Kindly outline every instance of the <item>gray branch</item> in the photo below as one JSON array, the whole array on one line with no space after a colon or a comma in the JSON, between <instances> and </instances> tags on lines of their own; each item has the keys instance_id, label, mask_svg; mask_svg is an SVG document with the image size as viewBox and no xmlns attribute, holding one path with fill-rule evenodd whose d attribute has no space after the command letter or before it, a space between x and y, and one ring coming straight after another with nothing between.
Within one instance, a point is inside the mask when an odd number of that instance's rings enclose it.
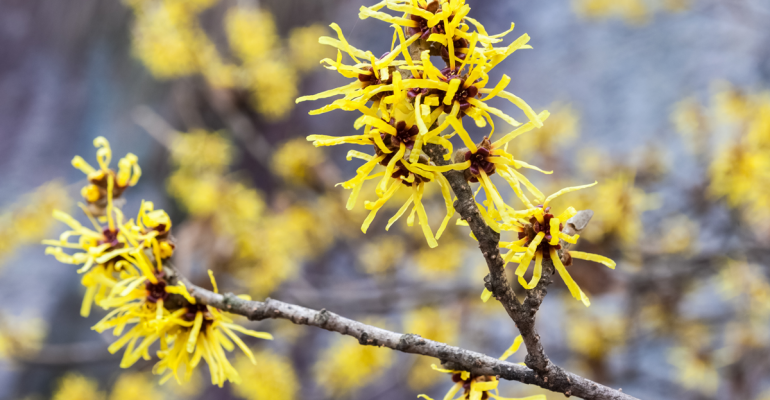
<instances>
[{"instance_id":1,"label":"gray branch","mask_svg":"<svg viewBox=\"0 0 770 400\"><path fill-rule=\"evenodd\" d=\"M423 338L414 334L402 334L389 331L346 318L323 309L319 311L268 298L264 302L244 300L231 293L219 294L193 285L172 266L166 266L169 279L177 279L184 282L193 297L199 302L230 313L244 316L251 320L258 321L269 319L284 319L299 325L312 326L353 337L362 345L385 347L406 353L422 355L436 358L446 367L457 370L465 370L477 375L496 376L501 378L539 386L552 391L578 396L588 400L633 400L634 398L586 379L570 373L565 373L560 380L550 380L521 365L504 361L479 353Z\"/></svg>"}]
</instances>

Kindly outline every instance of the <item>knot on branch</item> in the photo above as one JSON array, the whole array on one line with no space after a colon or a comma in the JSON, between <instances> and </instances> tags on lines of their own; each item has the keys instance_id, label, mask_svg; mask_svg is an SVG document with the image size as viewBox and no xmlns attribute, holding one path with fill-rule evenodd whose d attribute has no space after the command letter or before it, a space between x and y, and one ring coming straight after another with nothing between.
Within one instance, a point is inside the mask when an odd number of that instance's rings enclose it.
<instances>
[{"instance_id":1,"label":"knot on branch","mask_svg":"<svg viewBox=\"0 0 770 400\"><path fill-rule=\"evenodd\" d=\"M232 308L238 304L241 299L232 293L227 292L223 296L223 303L225 307L227 310L231 310Z\"/></svg>"},{"instance_id":2,"label":"knot on branch","mask_svg":"<svg viewBox=\"0 0 770 400\"><path fill-rule=\"evenodd\" d=\"M258 303L258 306L255 307L246 315L249 320L256 321L261 321L268 318L271 318L267 311L269 308L269 304L272 300L270 297L266 298L264 303ZM231 293L227 293L229 294L225 294L225 298L224 303L229 306L230 305L234 305L240 299L235 296Z\"/></svg>"},{"instance_id":3,"label":"knot on branch","mask_svg":"<svg viewBox=\"0 0 770 400\"><path fill-rule=\"evenodd\" d=\"M324 308L318 312L314 318L314 321L318 326L323 327L327 324L330 317L330 313Z\"/></svg>"},{"instance_id":4,"label":"knot on branch","mask_svg":"<svg viewBox=\"0 0 770 400\"><path fill-rule=\"evenodd\" d=\"M379 343L377 339L374 339L370 338L368 333L366 332L362 332L361 336L359 338L359 344L366 346L368 345L375 346L379 346Z\"/></svg>"},{"instance_id":5,"label":"knot on branch","mask_svg":"<svg viewBox=\"0 0 770 400\"><path fill-rule=\"evenodd\" d=\"M396 350L403 351L413 346L420 346L425 345L426 342L424 340L420 335L414 334L405 334L400 337Z\"/></svg>"},{"instance_id":6,"label":"knot on branch","mask_svg":"<svg viewBox=\"0 0 770 400\"><path fill-rule=\"evenodd\" d=\"M492 279L490 274L488 274L483 278L485 288L490 291L493 291Z\"/></svg>"}]
</instances>

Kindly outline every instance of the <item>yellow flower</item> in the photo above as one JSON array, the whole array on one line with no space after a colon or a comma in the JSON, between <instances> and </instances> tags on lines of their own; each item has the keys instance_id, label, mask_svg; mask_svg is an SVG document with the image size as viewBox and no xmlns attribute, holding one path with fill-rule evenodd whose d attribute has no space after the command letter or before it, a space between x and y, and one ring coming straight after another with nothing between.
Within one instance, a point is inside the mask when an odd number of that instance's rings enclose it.
<instances>
[{"instance_id":1,"label":"yellow flower","mask_svg":"<svg viewBox=\"0 0 770 400\"><path fill-rule=\"evenodd\" d=\"M530 183L513 168L531 167L506 153L505 146L510 140L527 131L542 127L548 112L537 113L520 98L505 90L512 80L506 75L493 87L488 87L490 71L516 50L528 48L529 35L523 35L506 47L495 47L510 30L498 35L489 35L479 22L467 16L471 8L460 0L410 3L397 0L385 0L371 7L361 7L360 19L375 18L394 24L395 28L391 50L378 58L349 44L338 25L332 24L338 38L321 37L320 42L338 49L337 60L323 59L326 68L356 80L348 85L311 96L300 97L297 102L327 98L341 95L345 97L310 113L319 114L338 109L363 113L353 126L357 129L364 128L362 134L338 137L311 135L307 138L317 146L345 144L371 145L374 149L373 155L355 151L348 152L348 159L357 158L366 161L354 178L340 184L351 192L346 208L353 209L366 180L379 177L375 190L378 200L364 203L370 213L361 227L365 233L379 210L404 186L412 188L412 195L389 222L386 230L415 203L406 224L413 225L415 213L430 247L435 247L454 211L451 190L442 172L471 169L470 179L477 180L486 172L479 172L479 163L490 164L499 163L503 175L518 184L519 180ZM487 161L492 149L490 140L487 148L479 149L460 121L467 115L480 127L490 124L494 133L493 115L514 126L522 126L497 141L494 160ZM434 180L440 185L447 209L447 214L435 236L427 221L427 214L422 204L426 185ZM465 159L447 166L435 166L422 150L428 144L442 146L446 151L445 160L451 159L452 145L448 138L458 134L468 150ZM409 47L422 39L444 47L446 68L441 69L432 63L429 50L424 50L414 59ZM520 108L530 121L524 126L504 112L487 104L496 97L503 98ZM493 185L484 178L483 184L489 198L500 197ZM500 203L496 204L506 222L511 223L510 211ZM351 57L355 65L342 65L342 51ZM406 14L402 18L379 11L386 7L390 10ZM386 168L383 172L374 172L378 163ZM409 38L405 37L402 27L409 28ZM455 132L446 136L441 133L451 128ZM494 216L486 216L489 223Z\"/></svg>"},{"instance_id":2,"label":"yellow flower","mask_svg":"<svg viewBox=\"0 0 770 400\"><path fill-rule=\"evenodd\" d=\"M70 215L57 210L53 212L54 218L68 225L70 229L61 234L58 240L42 240L47 246L45 253L54 256L58 261L66 264L83 265L77 273L86 273L81 281L87 289L81 308L81 316L88 317L92 303L104 300L107 290L116 284L114 275L132 264L139 266L136 262L131 263L132 257L140 257L145 249L152 251L157 261L159 271L161 259L170 257L173 253L173 246L168 239L171 223L167 214L162 210L154 210L153 202L143 202L136 221L130 220L124 223L123 213L114 204L113 197L121 195L126 188L136 183L140 173L139 167L136 163L136 157L130 154L120 161L117 174L109 169L111 154L109 144L102 136L93 141L98 148L97 157L100 169L96 170L79 157L73 158L73 165L87 174L94 188L106 181L104 194L105 200L90 201L90 207L80 206L95 229L87 228ZM105 216L107 226L103 227L92 214L92 209ZM64 249L77 250L72 254L66 253ZM74 243L70 238L78 238ZM105 206L101 212L101 204Z\"/></svg>"},{"instance_id":3,"label":"yellow flower","mask_svg":"<svg viewBox=\"0 0 770 400\"><path fill-rule=\"evenodd\" d=\"M566 267L557 251L561 249L560 240L573 244L577 242L579 235L570 236L562 232L565 222L577 213L575 209L571 207L567 208L563 213L557 216L551 213L550 202L563 194L594 186L596 182L588 185L565 188L549 196L539 206L533 206L525 196L520 198L528 205L527 209L516 214L518 219L511 224L502 226L506 230L518 232L518 240L510 242L500 242L500 247L510 250L503 257L504 263L514 262L519 263L515 273L521 285L526 289L533 289L537 284L542 276L542 265L544 260L550 259L559 274L564 281L573 297L583 302L588 307L591 302L578 286L567 271L566 266L571 265L571 259L575 258L598 262L614 269L616 265L614 261L599 255L575 251L565 252ZM530 282L526 282L524 277L533 259L535 263L533 275ZM484 289L481 300L488 301L492 294L489 290Z\"/></svg>"},{"instance_id":4,"label":"yellow flower","mask_svg":"<svg viewBox=\"0 0 770 400\"><path fill-rule=\"evenodd\" d=\"M215 308L197 304L183 285L175 286L169 285L164 274L157 270L153 270L150 261L142 251L126 257L143 273L130 276L115 284L109 297L100 304L114 309L92 329L101 332L112 328L114 335L124 335L109 347L109 352L114 353L126 347L120 367L128 368L142 358L150 360L149 348L156 342L160 342L161 350L157 353L161 360L154 366L153 372L162 376L161 383L175 377L179 383L189 381L195 368L202 358L209 366L213 384L222 386L227 379L238 384L241 378L228 360L224 351L233 351L236 344L253 362L253 356L250 350L234 331L262 339L273 339L270 334L246 329L238 325ZM175 294L183 304L181 308L170 310L166 309L166 301ZM210 271L214 292L219 291ZM134 324L128 333L122 334L128 324Z\"/></svg>"},{"instance_id":5,"label":"yellow flower","mask_svg":"<svg viewBox=\"0 0 770 400\"><path fill-rule=\"evenodd\" d=\"M347 396L377 380L393 362L393 352L388 349L383 349L376 346L363 346L350 338L342 337L336 337L331 345L322 352L317 363L314 368L315 381L326 390L329 396L336 398ZM365 323L376 326L384 326L380 321L368 321Z\"/></svg>"},{"instance_id":6,"label":"yellow flower","mask_svg":"<svg viewBox=\"0 0 770 400\"><path fill-rule=\"evenodd\" d=\"M532 169L546 174L551 174L523 161L517 160L506 150L509 141L535 128L535 123L528 122L493 143L486 136L475 151L466 150L464 154L460 151L456 154L456 163L464 160L468 168L465 172L466 179L470 182L479 182L486 195L485 207L477 204L482 212L482 216L491 227L498 228L498 219L506 226L515 223L516 218L521 214L504 202L497 188L491 180L490 176L497 173L508 183L516 194L527 206L532 207L529 201L520 188L522 183L535 196L536 201L542 201L545 196L526 177L517 171L517 169L524 168ZM549 115L548 111L540 114L541 120L546 120Z\"/></svg>"},{"instance_id":7,"label":"yellow flower","mask_svg":"<svg viewBox=\"0 0 770 400\"><path fill-rule=\"evenodd\" d=\"M492 398L498 400L546 400L545 395L537 395L516 399L500 397L497 393L497 388L499 381L495 376L480 376L472 374L466 371L460 371L441 369L434 365L430 365L433 369L440 372L452 374L452 381L455 383L445 396L444 399L468 400L480 400L484 398ZM517 351L523 341L522 337L518 336L512 345L500 358L500 360L505 360ZM418 398L423 398L429 400L433 400L425 395L419 395ZM454 397L462 390L463 392L461 397Z\"/></svg>"},{"instance_id":8,"label":"yellow flower","mask_svg":"<svg viewBox=\"0 0 770 400\"><path fill-rule=\"evenodd\" d=\"M135 160L120 164L116 175L108 167L111 154L108 143L101 137L94 142L100 148L97 153L100 170L93 169L80 158L74 159L73 164L88 174L90 180L107 180L106 200L103 212L107 227L102 227L85 206L81 205L95 229L84 228L73 216L54 210L54 217L71 227L56 240L46 240L46 253L54 255L60 262L71 264L85 264L78 272L86 272L81 282L87 289L81 310L82 316L88 316L93 301L110 312L92 328L100 333L111 328L115 336L121 336L107 348L112 354L125 348L120 367L128 368L140 359L151 360L150 348L157 342L160 346L154 372L163 375L163 382L175 377L179 383L189 380L202 359L209 365L213 384L221 386L227 381L240 382L240 377L228 360L225 351L233 351L236 345L254 362L251 351L234 332L271 340L271 334L245 329L213 307L197 304L182 282L175 284L167 278L163 262L172 256L174 247L170 240L171 219L163 210L156 210L152 202L143 201L135 220L124 221L123 213L114 205L115 188L124 188L139 175ZM229 196L234 212L242 220L248 220L249 213L259 213L237 196ZM214 291L218 290L213 274L209 271ZM213 157L214 168L222 163L221 158ZM64 248L81 250L72 254L65 253ZM76 242L69 241L71 237L78 238ZM92 203L93 208L98 208L100 204Z\"/></svg>"},{"instance_id":9,"label":"yellow flower","mask_svg":"<svg viewBox=\"0 0 770 400\"><path fill-rule=\"evenodd\" d=\"M416 154L420 154L416 147L416 139L419 129L417 124L409 120L410 116L403 116L407 119L396 122L395 118L388 123L378 118L365 116L365 121L376 128L371 130L367 127L365 135L342 138L331 138L318 135L310 135L307 140L313 140L316 146L322 146L351 143L373 146L375 155L371 155L351 150L348 154L348 160L355 158L367 161L362 167L358 168L356 177L340 184L343 188L352 190L346 206L349 210L353 208L364 184L367 180L380 177L375 192L379 198L375 202L365 201L365 208L370 211L361 228L365 233L379 210L400 190L411 189L411 194L405 203L389 221L386 230L390 228L409 208L414 203L407 221L408 226L413 226L415 213L428 243L432 248L437 246L437 239L441 237L454 211L451 189L448 182L441 172L450 170L467 168L469 163L454 164L440 167L436 166L423 154L419 155L415 161L410 159ZM425 186L435 180L439 184L447 209L447 213L435 236L428 223L428 217L422 202L425 192ZM383 172L372 174L378 163L386 168ZM407 158L407 149L411 152Z\"/></svg>"},{"instance_id":10,"label":"yellow flower","mask_svg":"<svg viewBox=\"0 0 770 400\"><path fill-rule=\"evenodd\" d=\"M97 137L93 142L94 146L98 149L96 154L99 170L93 167L80 156L73 157L72 165L86 174L90 184L82 189L81 193L89 205L95 205L91 210L97 215L102 215L96 211L111 207L110 201L120 197L127 187L136 185L141 175L141 169L137 163L138 159L134 154L129 153L123 158L119 160L117 173L108 167L113 155L108 141L103 137Z\"/></svg>"},{"instance_id":11,"label":"yellow flower","mask_svg":"<svg viewBox=\"0 0 770 400\"><path fill-rule=\"evenodd\" d=\"M68 373L61 378L51 400L70 400L74 399L83 400L103 400L106 398L105 393L98 390L98 382L76 373Z\"/></svg>"},{"instance_id":12,"label":"yellow flower","mask_svg":"<svg viewBox=\"0 0 770 400\"><path fill-rule=\"evenodd\" d=\"M252 364L247 357L239 356L235 363L235 367L241 374L243 378L243 383L233 387L233 391L238 397L248 400L261 400L265 399L278 400L294 400L299 393L300 383L292 366L290 359L267 350L255 352L254 358L257 362L256 366Z\"/></svg>"}]
</instances>

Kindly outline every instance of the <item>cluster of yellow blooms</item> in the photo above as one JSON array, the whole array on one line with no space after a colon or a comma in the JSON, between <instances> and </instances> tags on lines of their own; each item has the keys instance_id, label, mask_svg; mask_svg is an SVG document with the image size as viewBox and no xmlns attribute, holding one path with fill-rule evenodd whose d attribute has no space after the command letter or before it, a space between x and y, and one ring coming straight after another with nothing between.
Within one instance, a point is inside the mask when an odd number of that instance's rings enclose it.
<instances>
[{"instance_id":1,"label":"cluster of yellow blooms","mask_svg":"<svg viewBox=\"0 0 770 400\"><path fill-rule=\"evenodd\" d=\"M661 11L673 13L681 12L690 9L692 0L573 0L573 7L578 15L584 18L598 20L617 18L621 18L627 23L633 25L642 25L648 23L654 13Z\"/></svg>"},{"instance_id":2,"label":"cluster of yellow blooms","mask_svg":"<svg viewBox=\"0 0 770 400\"><path fill-rule=\"evenodd\" d=\"M323 55L323 49L313 39L325 31L319 26L312 26L296 29L290 33L288 43L282 44L273 19L269 12L243 5L229 8L224 19L224 27L231 54L221 54L198 20L200 13L217 5L218 0L124 0L133 10L136 17L132 43L134 53L146 66L154 76L160 79L169 79L198 74L203 75L212 86L220 88L235 88L249 90L258 111L268 119L279 119L285 117L292 108L300 73L307 72L312 61Z\"/></svg>"},{"instance_id":3,"label":"cluster of yellow blooms","mask_svg":"<svg viewBox=\"0 0 770 400\"><path fill-rule=\"evenodd\" d=\"M171 159L175 169L168 180L168 191L192 217L193 223L208 224L204 230L231 244L228 254L216 254L215 260L230 267L254 296L267 296L283 282L295 276L301 263L306 257L326 249L334 240L333 226L328 224L318 224L318 209L301 205L292 205L281 211L267 208L263 195L248 182L236 178L229 170L233 161L234 147L223 134L198 131L187 133L176 133L171 143ZM289 175L304 174L306 170L299 164L284 164L283 171ZM277 162L287 158L283 149L293 149L290 143L276 152ZM306 163L314 159L306 158Z\"/></svg>"},{"instance_id":4,"label":"cluster of yellow blooms","mask_svg":"<svg viewBox=\"0 0 770 400\"><path fill-rule=\"evenodd\" d=\"M232 351L236 345L253 360L252 353L236 332L264 339L272 339L270 334L248 330L236 324L220 310L197 303L182 283L164 269L164 264L175 252L170 233L172 224L168 215L162 210L155 210L153 203L143 201L136 219L127 219L116 203L126 190L138 182L141 173L136 156L130 153L119 161L117 172L109 168L112 154L108 141L100 136L93 141L97 149L98 168L94 168L81 157L75 157L71 164L86 174L90 183L81 190L86 204L79 204L94 228L84 226L70 215L60 211L54 211L53 216L70 227L56 240L44 240L46 251L62 263L78 265L86 291L81 310L83 317L89 316L93 303L110 312L92 328L99 332L112 329L115 336L121 337L108 347L111 354L125 348L120 367L127 368L141 359L151 360L150 347L157 342L161 345L153 372L162 376L162 383L174 377L179 381L189 380L195 368L203 359L209 366L212 383L221 386L227 381L240 382L240 377L228 360L225 351ZM212 284L216 293L218 287L210 271Z\"/></svg>"},{"instance_id":5,"label":"cluster of yellow blooms","mask_svg":"<svg viewBox=\"0 0 770 400\"><path fill-rule=\"evenodd\" d=\"M133 399L158 400L169 398L166 394L157 389L146 375L138 373L125 373L120 375L114 384L108 397L106 392L100 390L96 381L76 373L67 373L59 382L58 386L52 398L54 400L69 400L73 399L86 400L129 400Z\"/></svg>"},{"instance_id":6,"label":"cluster of yellow blooms","mask_svg":"<svg viewBox=\"0 0 770 400\"><path fill-rule=\"evenodd\" d=\"M409 197L387 224L386 230L408 211L407 225L412 226L417 221L430 247L435 247L455 212L449 183L442 173L452 170L463 171L467 181L479 183L487 198L477 206L487 224L496 231L509 231L518 233L518 240L500 243L501 248L509 249L503 261L518 263L516 274L524 288L533 288L541 277L543 259L551 259L573 296L588 305L588 299L570 276L557 254L561 248L560 240L575 244L577 237L563 234L564 223L577 212L571 206L557 216L551 213L550 202L561 195L593 185L566 188L546 197L518 169L525 168L546 172L512 156L508 151L508 144L519 135L542 127L549 115L547 111L535 112L525 101L506 90L512 79L504 74L497 84L490 84L490 71L516 51L529 48L529 36L524 34L507 46L497 47L514 28L500 34L490 35L481 23L468 16L471 7L462 0L384 0L371 7L360 7L360 19L374 18L393 24L393 38L390 49L378 58L370 51L363 51L350 44L337 24L331 25L338 38L321 37L319 42L337 48L337 59L322 59L324 66L354 80L347 85L315 95L301 97L296 101L317 100L340 95L344 97L310 113L319 114L335 110L353 111L361 114L354 125L362 134L339 137L311 135L307 138L317 146L352 144L370 146L373 154L352 150L348 152L348 160L355 158L365 161L354 178L342 183L343 188L351 190L346 208L353 210L367 180L374 180L376 200L363 203L369 213L362 226L364 234L382 207L399 191L408 191ZM446 215L434 236L423 202L426 186L438 183L447 208ZM492 180L495 173L503 179L525 206L518 211L506 203ZM489 104L495 97L505 99L522 110L529 122L522 123ZM470 117L480 129L490 125L492 131L479 142L473 140L462 122ZM492 115L517 128L493 142L492 137L495 127ZM444 153L444 161L453 160L452 164L436 165L424 150L437 145ZM615 263L605 257L572 251L571 257L597 261L614 269ZM457 135L465 146L452 156L453 146L449 139ZM534 259L535 265L533 278L529 283L522 279ZM444 67L433 64L432 55L441 56ZM343 64L343 52L349 56L354 64ZM534 202L522 191L522 185L528 190ZM382 11L384 8L399 14L393 15ZM484 298L488 299L491 293L485 291Z\"/></svg>"},{"instance_id":7,"label":"cluster of yellow blooms","mask_svg":"<svg viewBox=\"0 0 770 400\"><path fill-rule=\"evenodd\" d=\"M0 360L18 355L35 354L40 348L42 343L46 336L47 328L47 324L42 319L34 318L24 318L5 314L0 311Z\"/></svg>"},{"instance_id":8,"label":"cluster of yellow blooms","mask_svg":"<svg viewBox=\"0 0 770 400\"><path fill-rule=\"evenodd\" d=\"M35 244L46 237L54 224L50 217L53 209L69 209L71 202L65 186L57 181L51 181L39 187L32 193L26 195L15 204L8 207L0 212L0 262L18 248L24 245Z\"/></svg>"},{"instance_id":9,"label":"cluster of yellow blooms","mask_svg":"<svg viewBox=\"0 0 770 400\"><path fill-rule=\"evenodd\" d=\"M709 160L709 193L718 198L724 198L728 206L737 210L747 223L761 233L768 234L766 221L770 216L770 191L757 188L766 188L770 183L770 92L746 93L723 82L714 95L710 112L691 97L677 104L672 117L672 121L688 143L698 147L692 148Z\"/></svg>"}]
</instances>

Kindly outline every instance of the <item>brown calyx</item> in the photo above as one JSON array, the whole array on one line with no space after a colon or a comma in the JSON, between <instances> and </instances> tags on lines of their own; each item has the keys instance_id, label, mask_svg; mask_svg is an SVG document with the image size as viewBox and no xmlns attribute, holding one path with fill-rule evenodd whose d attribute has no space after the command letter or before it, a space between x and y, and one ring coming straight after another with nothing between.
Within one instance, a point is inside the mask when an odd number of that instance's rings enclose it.
<instances>
[{"instance_id":1,"label":"brown calyx","mask_svg":"<svg viewBox=\"0 0 770 400\"><path fill-rule=\"evenodd\" d=\"M465 179L469 182L478 182L482 170L489 176L490 176L496 173L496 165L488 160L491 155L492 148L492 144L488 137L484 137L484 139L478 144L476 154L467 149L463 156L462 162L471 161L470 167L464 171Z\"/></svg>"},{"instance_id":2,"label":"brown calyx","mask_svg":"<svg viewBox=\"0 0 770 400\"><path fill-rule=\"evenodd\" d=\"M551 232L550 223L551 219L555 218L553 214L549 213L551 207L546 207L544 216L543 217L543 223L541 223L534 217L530 217L530 223L525 226L523 232L519 232L518 235L519 239L524 239L525 237L528 239L524 247L529 245L538 233L543 232L546 234L545 235L536 249L543 252L544 257L550 257L550 249L560 250L562 248L561 244L551 245L548 243L553 237L554 232ZM563 223L559 223L559 233L564 229ZM542 208L542 204L537 207ZM571 257L569 257L570 263L571 265Z\"/></svg>"},{"instance_id":3,"label":"brown calyx","mask_svg":"<svg viewBox=\"0 0 770 400\"><path fill-rule=\"evenodd\" d=\"M162 273L156 274L157 280L158 282L153 284L150 280L145 282L145 288L147 293L146 297L147 301L154 303L160 300L166 301L170 295L165 289L168 285L165 279L165 274L161 272Z\"/></svg>"},{"instance_id":4,"label":"brown calyx","mask_svg":"<svg viewBox=\"0 0 770 400\"><path fill-rule=\"evenodd\" d=\"M416 184L430 182L431 180L421 175L415 174L408 170L404 164L404 160L399 160L396 165L393 174L390 176L395 179L402 179L402 183L407 186L410 187ZM425 155L421 154L418 161L418 164L422 164L429 165L431 160ZM414 177L414 182L409 182L405 180L410 176L410 175Z\"/></svg>"},{"instance_id":5,"label":"brown calyx","mask_svg":"<svg viewBox=\"0 0 770 400\"><path fill-rule=\"evenodd\" d=\"M388 67L388 79L383 81L375 72L372 66L369 66L364 69L370 73L363 73L358 75L358 79L362 84L363 88L373 85L390 85L393 81L393 74L397 69L394 67ZM393 91L389 91L385 92L382 92L372 96L371 100L376 100L386 96L392 95ZM391 52L386 52L379 58L382 59L389 55Z\"/></svg>"},{"instance_id":6,"label":"brown calyx","mask_svg":"<svg viewBox=\"0 0 770 400\"><path fill-rule=\"evenodd\" d=\"M419 129L416 124L408 128L405 121L396 122L395 118L391 118L389 124L396 128L396 134L392 135L388 133L382 132L380 134L381 139L391 153L386 153L376 144L374 144L375 155L377 156L386 155L380 162L381 165L386 166L400 149L400 144L404 144L406 149L412 150L416 141L416 137L419 132Z\"/></svg>"},{"instance_id":7,"label":"brown calyx","mask_svg":"<svg viewBox=\"0 0 770 400\"><path fill-rule=\"evenodd\" d=\"M204 331L206 327L212 323L213 321L206 305L201 304L189 304L186 306L187 312L181 316L185 321L192 322L194 321L198 312L203 313L203 323L201 331Z\"/></svg>"},{"instance_id":8,"label":"brown calyx","mask_svg":"<svg viewBox=\"0 0 770 400\"><path fill-rule=\"evenodd\" d=\"M456 373L452 375L452 381L456 383L461 382L463 383L463 388L466 395L470 392L471 384L474 381L479 382L483 382L492 381L493 377L489 376L483 376L471 374L469 378L465 380L462 379L462 373ZM489 398L488 392L483 392L481 399L484 400Z\"/></svg>"},{"instance_id":9,"label":"brown calyx","mask_svg":"<svg viewBox=\"0 0 770 400\"><path fill-rule=\"evenodd\" d=\"M410 35L421 34L421 39L426 40L429 38L430 34L434 33L433 28L428 27L428 20L420 16L416 15L410 15L410 19L419 25L416 27L409 27L408 31ZM434 0L427 4L424 9L434 14L436 14L440 9L440 5L439 1Z\"/></svg>"}]
</instances>

